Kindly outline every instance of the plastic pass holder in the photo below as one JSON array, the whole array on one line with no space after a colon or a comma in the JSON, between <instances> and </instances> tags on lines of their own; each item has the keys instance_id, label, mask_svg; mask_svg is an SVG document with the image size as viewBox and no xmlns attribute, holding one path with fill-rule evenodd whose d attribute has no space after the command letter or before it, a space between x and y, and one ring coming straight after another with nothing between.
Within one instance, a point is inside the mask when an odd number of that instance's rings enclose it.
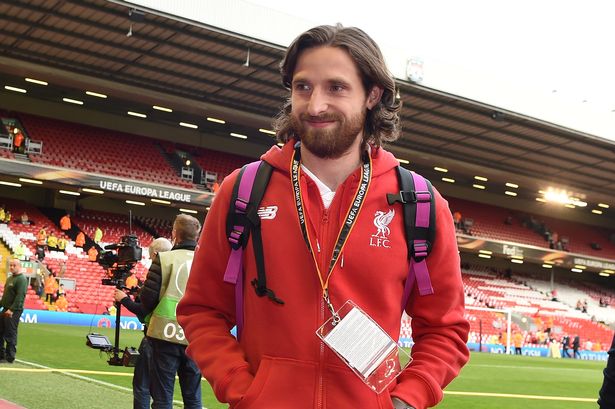
<instances>
[{"instance_id":1,"label":"plastic pass holder","mask_svg":"<svg viewBox=\"0 0 615 409\"><path fill-rule=\"evenodd\" d=\"M387 388L410 362L411 358L378 324L355 304L351 301L347 301L337 312L339 319L329 318L316 332L317 336L331 349L335 352L346 365L369 387L377 393L380 393Z\"/></svg>"}]
</instances>

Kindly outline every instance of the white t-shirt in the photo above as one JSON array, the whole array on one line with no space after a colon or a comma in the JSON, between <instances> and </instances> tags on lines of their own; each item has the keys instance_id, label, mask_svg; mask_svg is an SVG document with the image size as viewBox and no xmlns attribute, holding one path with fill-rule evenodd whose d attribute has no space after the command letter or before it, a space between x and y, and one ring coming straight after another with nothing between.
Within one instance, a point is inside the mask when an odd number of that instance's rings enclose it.
<instances>
[{"instance_id":1,"label":"white t-shirt","mask_svg":"<svg viewBox=\"0 0 615 409\"><path fill-rule=\"evenodd\" d=\"M301 167L304 172L316 183L319 190L324 207L328 209L335 195L335 191L333 191L327 186L319 179L307 168L302 164Z\"/></svg>"}]
</instances>

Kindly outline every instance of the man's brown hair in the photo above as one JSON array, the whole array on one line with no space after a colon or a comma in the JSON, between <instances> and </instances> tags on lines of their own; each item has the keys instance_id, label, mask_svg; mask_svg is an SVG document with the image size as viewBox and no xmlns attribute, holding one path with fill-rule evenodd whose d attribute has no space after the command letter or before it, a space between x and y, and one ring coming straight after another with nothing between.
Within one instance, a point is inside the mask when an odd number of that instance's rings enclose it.
<instances>
[{"instance_id":1,"label":"man's brown hair","mask_svg":"<svg viewBox=\"0 0 615 409\"><path fill-rule=\"evenodd\" d=\"M189 241L197 241L201 227L199 220L192 216L184 214L180 214L176 216L173 226L176 236L176 242Z\"/></svg>"},{"instance_id":2,"label":"man's brown hair","mask_svg":"<svg viewBox=\"0 0 615 409\"><path fill-rule=\"evenodd\" d=\"M374 85L380 87L384 90L380 102L371 109L367 111L363 135L363 144L368 143L375 146L381 146L383 142L391 142L397 139L401 133L400 120L398 114L401 108L401 102L396 100L396 86L392 74L388 71L382 54L377 44L363 31L355 27L344 27L339 24L335 26L323 25L310 29L296 38L287 50L286 54L280 65L283 85L290 90L293 76L299 56L306 49L323 46L340 48L348 52L358 68L367 97ZM295 135L293 129L291 121L291 113L292 105L289 97L273 124L278 141L285 143L291 138L300 139L300 135Z\"/></svg>"}]
</instances>

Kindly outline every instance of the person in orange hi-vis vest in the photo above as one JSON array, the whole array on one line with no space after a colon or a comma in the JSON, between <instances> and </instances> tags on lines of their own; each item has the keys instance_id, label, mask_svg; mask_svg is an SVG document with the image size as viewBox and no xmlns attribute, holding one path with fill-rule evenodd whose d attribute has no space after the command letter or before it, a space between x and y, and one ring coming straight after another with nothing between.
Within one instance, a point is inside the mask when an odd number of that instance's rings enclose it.
<instances>
[{"instance_id":1,"label":"person in orange hi-vis vest","mask_svg":"<svg viewBox=\"0 0 615 409\"><path fill-rule=\"evenodd\" d=\"M57 311L66 312L68 311L68 302L64 294L61 294L58 298L55 303Z\"/></svg>"},{"instance_id":2,"label":"person in orange hi-vis vest","mask_svg":"<svg viewBox=\"0 0 615 409\"><path fill-rule=\"evenodd\" d=\"M126 278L125 282L125 286L130 289L132 289L136 287L138 287L138 279L134 273L133 273L128 277Z\"/></svg>"},{"instance_id":3,"label":"person in orange hi-vis vest","mask_svg":"<svg viewBox=\"0 0 615 409\"><path fill-rule=\"evenodd\" d=\"M98 252L94 245L93 246L89 248L87 252L89 260L90 261L96 261L98 254Z\"/></svg>"},{"instance_id":4,"label":"person in orange hi-vis vest","mask_svg":"<svg viewBox=\"0 0 615 409\"><path fill-rule=\"evenodd\" d=\"M44 284L44 291L46 296L45 301L53 304L55 300L54 295L57 291L59 286L54 273L50 273L45 279Z\"/></svg>"},{"instance_id":5,"label":"person in orange hi-vis vest","mask_svg":"<svg viewBox=\"0 0 615 409\"><path fill-rule=\"evenodd\" d=\"M47 234L45 228L41 228L38 233L37 236L37 245L41 246L45 246L47 243Z\"/></svg>"},{"instance_id":6,"label":"person in orange hi-vis vest","mask_svg":"<svg viewBox=\"0 0 615 409\"><path fill-rule=\"evenodd\" d=\"M60 226L61 230L66 231L71 229L71 221L70 216L68 213L60 219Z\"/></svg>"},{"instance_id":7,"label":"person in orange hi-vis vest","mask_svg":"<svg viewBox=\"0 0 615 409\"><path fill-rule=\"evenodd\" d=\"M79 232L75 240L75 246L78 247L83 247L85 243L85 235L82 231L80 232Z\"/></svg>"}]
</instances>

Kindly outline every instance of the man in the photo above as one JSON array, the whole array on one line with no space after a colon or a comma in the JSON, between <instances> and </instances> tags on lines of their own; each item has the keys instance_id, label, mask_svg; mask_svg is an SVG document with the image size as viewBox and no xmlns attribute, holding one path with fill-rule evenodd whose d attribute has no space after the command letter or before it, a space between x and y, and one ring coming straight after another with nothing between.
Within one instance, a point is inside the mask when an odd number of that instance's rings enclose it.
<instances>
[{"instance_id":1,"label":"man","mask_svg":"<svg viewBox=\"0 0 615 409\"><path fill-rule=\"evenodd\" d=\"M98 244L99 243L101 242L103 235L103 233L101 229L97 226L94 235L94 242Z\"/></svg>"},{"instance_id":2,"label":"man","mask_svg":"<svg viewBox=\"0 0 615 409\"><path fill-rule=\"evenodd\" d=\"M290 46L281 65L282 81L291 94L275 124L278 139L285 143L282 149L275 147L261 157L275 168L260 206L276 210L260 221L268 286L284 304L257 295L249 284L256 278L256 263L251 250L244 253L243 332L239 342L228 333L236 322L235 286L223 281L230 249L226 233L226 218L233 186L239 172L234 172L222 185L207 217L186 291L176 312L189 340L188 354L198 363L220 401L230 403L230 407L278 409L282 408L367 409L388 407L420 409L436 405L442 398L443 390L468 359L467 336L470 327L464 317L464 298L454 226L447 202L436 192L436 240L427 262L434 294L421 296L415 286L404 309L412 317L413 337L412 362L382 394L376 394L317 337L316 332L348 299L354 302L394 340L399 337L404 286L409 270L401 204L388 205L386 194L400 191L396 173L398 161L380 145L395 140L400 134L395 84L376 43L358 28L319 26L299 36ZM383 212L392 215L384 227L376 229L375 221ZM339 231L348 232L345 242ZM360 181L370 179L366 189Z\"/></svg>"},{"instance_id":3,"label":"man","mask_svg":"<svg viewBox=\"0 0 615 409\"><path fill-rule=\"evenodd\" d=\"M574 337L572 345L573 347L573 358L576 359L580 359L580 353L579 351L581 342L580 339L579 335L578 334Z\"/></svg>"},{"instance_id":4,"label":"man","mask_svg":"<svg viewBox=\"0 0 615 409\"><path fill-rule=\"evenodd\" d=\"M85 235L83 231L79 231L79 232L76 237L75 242L75 246L83 248L83 247L85 244Z\"/></svg>"},{"instance_id":5,"label":"man","mask_svg":"<svg viewBox=\"0 0 615 409\"><path fill-rule=\"evenodd\" d=\"M45 249L47 245L47 234L45 228L46 227L42 227L37 234L37 241L36 252L38 260L41 261L45 258Z\"/></svg>"},{"instance_id":6,"label":"man","mask_svg":"<svg viewBox=\"0 0 615 409\"><path fill-rule=\"evenodd\" d=\"M570 346L570 339L569 335L564 335L561 342L562 342L562 358L569 357L567 358L571 358L571 356L568 350L569 350Z\"/></svg>"},{"instance_id":7,"label":"man","mask_svg":"<svg viewBox=\"0 0 615 409\"><path fill-rule=\"evenodd\" d=\"M65 312L69 311L68 310L68 301L66 298L64 293L62 293L58 295L58 296L55 303L56 307L56 311Z\"/></svg>"},{"instance_id":8,"label":"man","mask_svg":"<svg viewBox=\"0 0 615 409\"><path fill-rule=\"evenodd\" d=\"M185 409L201 409L201 374L196 364L185 353L187 342L183 330L177 322L176 315L176 306L184 293L201 225L197 219L189 215L179 214L174 221L172 232L173 248L169 251L159 253L153 261L140 294L144 314L150 314L146 320L148 340L152 347L152 359L150 363L150 391L153 400L152 409L171 409L173 405L173 393L176 373L178 374Z\"/></svg>"},{"instance_id":9,"label":"man","mask_svg":"<svg viewBox=\"0 0 615 409\"><path fill-rule=\"evenodd\" d=\"M13 363L15 359L16 351L18 327L21 314L22 314L27 287L27 280L21 271L21 260L14 258L9 261L9 270L11 274L6 280L4 288L4 292L0 301L0 363Z\"/></svg>"},{"instance_id":10,"label":"man","mask_svg":"<svg viewBox=\"0 0 615 409\"><path fill-rule=\"evenodd\" d=\"M48 236L47 239L47 246L50 252L51 251L57 251L58 241L58 239L52 231Z\"/></svg>"},{"instance_id":11,"label":"man","mask_svg":"<svg viewBox=\"0 0 615 409\"><path fill-rule=\"evenodd\" d=\"M615 407L615 334L611 346L608 352L609 356L606 367L603 372L604 376L603 384L599 393L599 398L598 403L601 409L611 409Z\"/></svg>"},{"instance_id":12,"label":"man","mask_svg":"<svg viewBox=\"0 0 615 409\"><path fill-rule=\"evenodd\" d=\"M60 227L62 231L66 232L69 230L71 230L72 225L69 212L68 214L67 212L60 220Z\"/></svg>"},{"instance_id":13,"label":"man","mask_svg":"<svg viewBox=\"0 0 615 409\"><path fill-rule=\"evenodd\" d=\"M14 257L20 260L25 260L26 256L26 248L24 244L20 241L15 247L14 252Z\"/></svg>"},{"instance_id":14,"label":"man","mask_svg":"<svg viewBox=\"0 0 615 409\"><path fill-rule=\"evenodd\" d=\"M151 346L148 339L145 335L141 342L138 350L139 354L135 365L133 379L133 409L146 409L150 408L150 380L149 373L150 367L149 363L152 358ZM145 323L146 319L146 314L140 301L132 301L123 290L115 289L115 301L120 303L130 311L134 313L141 322ZM170 250L173 246L168 239L160 237L151 242L148 250L151 261L154 259L158 253ZM133 288L126 279L126 285L129 289ZM147 327L143 330L147 333ZM134 277L133 273L130 277Z\"/></svg>"}]
</instances>

